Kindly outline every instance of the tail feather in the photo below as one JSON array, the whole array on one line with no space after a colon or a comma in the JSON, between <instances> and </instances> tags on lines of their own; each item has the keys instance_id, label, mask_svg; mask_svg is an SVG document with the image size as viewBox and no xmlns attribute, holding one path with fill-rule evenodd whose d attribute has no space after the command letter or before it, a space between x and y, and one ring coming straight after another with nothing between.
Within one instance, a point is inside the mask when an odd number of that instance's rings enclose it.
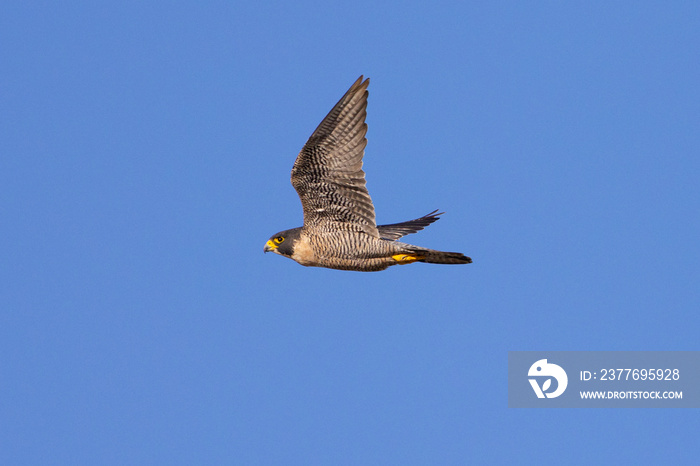
<instances>
[{"instance_id":1,"label":"tail feather","mask_svg":"<svg viewBox=\"0 0 700 466\"><path fill-rule=\"evenodd\" d=\"M411 254L417 256L416 261L428 263L441 264L467 264L472 263L472 259L459 252L448 252L422 248L414 247L411 250Z\"/></svg>"},{"instance_id":2,"label":"tail feather","mask_svg":"<svg viewBox=\"0 0 700 466\"><path fill-rule=\"evenodd\" d=\"M425 256L420 260L421 262L438 264L467 264L472 263L472 259L464 254L456 252L447 252L432 250L426 250L426 252L420 254Z\"/></svg>"}]
</instances>

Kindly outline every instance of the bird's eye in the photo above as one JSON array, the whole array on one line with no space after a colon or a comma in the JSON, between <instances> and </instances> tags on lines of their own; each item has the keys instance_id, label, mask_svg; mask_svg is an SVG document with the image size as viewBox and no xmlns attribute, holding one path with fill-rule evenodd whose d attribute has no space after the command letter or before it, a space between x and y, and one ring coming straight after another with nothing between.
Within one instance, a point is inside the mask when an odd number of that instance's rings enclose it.
<instances>
[{"instance_id":1,"label":"bird's eye","mask_svg":"<svg viewBox=\"0 0 700 466\"><path fill-rule=\"evenodd\" d=\"M274 239L275 242L279 244L283 242L284 241L284 237L279 236Z\"/></svg>"}]
</instances>

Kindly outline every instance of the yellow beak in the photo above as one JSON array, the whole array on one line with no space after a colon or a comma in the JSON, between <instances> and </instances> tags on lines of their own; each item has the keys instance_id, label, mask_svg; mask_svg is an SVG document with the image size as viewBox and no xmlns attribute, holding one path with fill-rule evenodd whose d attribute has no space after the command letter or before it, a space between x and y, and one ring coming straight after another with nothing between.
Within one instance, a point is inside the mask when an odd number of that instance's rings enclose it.
<instances>
[{"instance_id":1,"label":"yellow beak","mask_svg":"<svg viewBox=\"0 0 700 466\"><path fill-rule=\"evenodd\" d=\"M266 253L272 251L273 251L278 248L278 245L273 242L272 240L268 240L265 245L264 248L264 253Z\"/></svg>"}]
</instances>

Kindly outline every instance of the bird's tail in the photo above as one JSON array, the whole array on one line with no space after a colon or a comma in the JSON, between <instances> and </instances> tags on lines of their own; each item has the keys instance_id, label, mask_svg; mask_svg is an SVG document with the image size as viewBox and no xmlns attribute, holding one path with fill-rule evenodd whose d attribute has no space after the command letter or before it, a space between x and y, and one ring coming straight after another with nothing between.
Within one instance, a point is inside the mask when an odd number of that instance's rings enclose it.
<instances>
[{"instance_id":1,"label":"bird's tail","mask_svg":"<svg viewBox=\"0 0 700 466\"><path fill-rule=\"evenodd\" d=\"M395 260L402 263L421 262L439 264L467 264L472 263L472 259L461 253L455 252L447 252L415 247L405 254L393 256Z\"/></svg>"},{"instance_id":2,"label":"bird's tail","mask_svg":"<svg viewBox=\"0 0 700 466\"><path fill-rule=\"evenodd\" d=\"M425 250L424 258L420 260L421 262L439 264L467 264L472 263L472 259L464 254L456 252L447 252L432 250Z\"/></svg>"}]
</instances>

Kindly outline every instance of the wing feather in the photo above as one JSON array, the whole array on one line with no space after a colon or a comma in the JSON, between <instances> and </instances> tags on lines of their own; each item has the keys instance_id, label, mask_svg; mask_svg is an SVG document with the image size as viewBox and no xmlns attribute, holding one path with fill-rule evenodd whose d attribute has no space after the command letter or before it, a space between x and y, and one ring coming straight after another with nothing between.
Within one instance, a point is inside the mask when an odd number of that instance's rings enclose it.
<instances>
[{"instance_id":1,"label":"wing feather","mask_svg":"<svg viewBox=\"0 0 700 466\"><path fill-rule=\"evenodd\" d=\"M438 209L420 218L404 222L385 225L380 225L377 227L381 238L394 241L397 240L406 235L414 233L423 229L427 226L438 220L444 212L438 213Z\"/></svg>"},{"instance_id":2,"label":"wing feather","mask_svg":"<svg viewBox=\"0 0 700 466\"><path fill-rule=\"evenodd\" d=\"M364 231L373 236L379 237L376 224L374 207L366 187L365 173L362 169L362 160L367 142L366 137L367 127L365 123L369 80L360 76L314 131L298 156L292 170L291 181L300 198L303 208L305 228L315 228L319 231L332 231L340 229Z\"/></svg>"}]
</instances>

